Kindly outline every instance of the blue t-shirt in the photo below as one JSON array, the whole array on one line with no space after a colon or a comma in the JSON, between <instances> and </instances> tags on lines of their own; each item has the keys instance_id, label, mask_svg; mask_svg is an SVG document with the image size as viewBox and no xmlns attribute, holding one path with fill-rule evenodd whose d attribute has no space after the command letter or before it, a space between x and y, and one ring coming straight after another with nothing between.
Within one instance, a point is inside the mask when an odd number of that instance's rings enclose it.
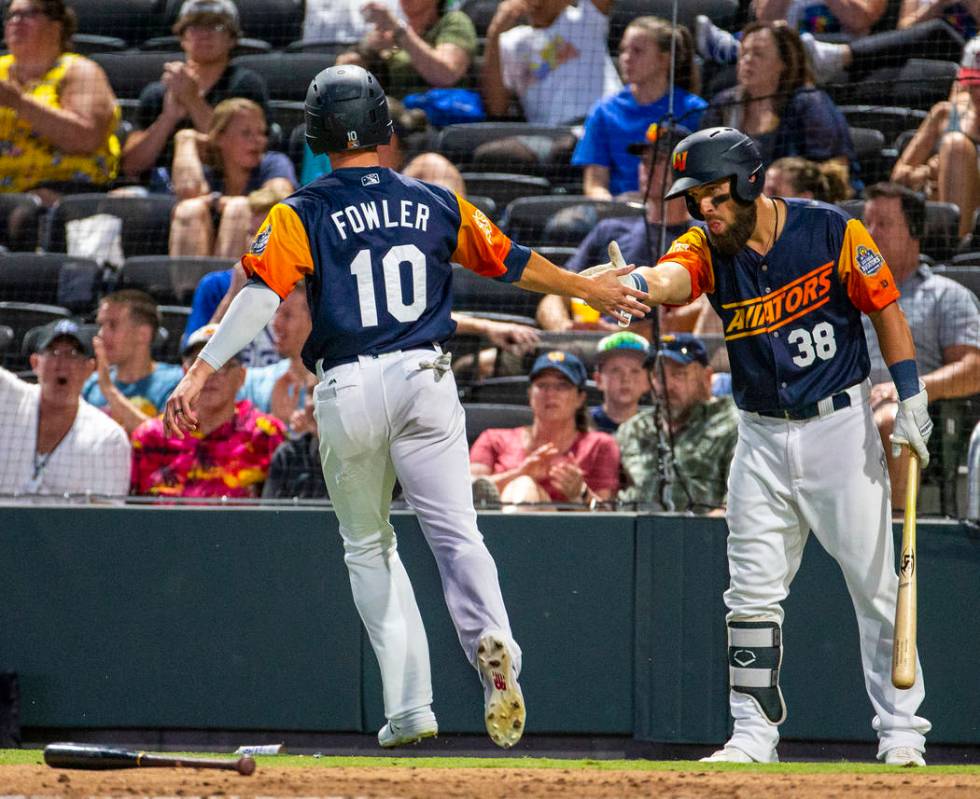
<instances>
[{"instance_id":1,"label":"blue t-shirt","mask_svg":"<svg viewBox=\"0 0 980 799\"><path fill-rule=\"evenodd\" d=\"M589 408L589 413L595 428L600 431L612 434L618 430L619 424L612 419L605 411L602 405L599 405Z\"/></svg>"},{"instance_id":2,"label":"blue t-shirt","mask_svg":"<svg viewBox=\"0 0 980 799\"><path fill-rule=\"evenodd\" d=\"M299 185L292 161L284 153L270 151L265 153L259 165L250 174L244 193L247 194L262 187L269 180L276 178L286 178L294 187ZM213 192L219 192L223 194L225 190L223 175L206 166L204 170L205 178Z\"/></svg>"},{"instance_id":3,"label":"blue t-shirt","mask_svg":"<svg viewBox=\"0 0 980 799\"><path fill-rule=\"evenodd\" d=\"M113 383L137 408L141 412L151 417L155 417L161 413L170 394L177 385L183 375L183 368L177 364L155 363L153 370L149 375L132 383L126 383L116 380L116 367L110 367L110 376ZM109 405L99 386L97 374L93 373L86 381L82 389L82 398L96 407L103 408Z\"/></svg>"},{"instance_id":4,"label":"blue t-shirt","mask_svg":"<svg viewBox=\"0 0 980 799\"><path fill-rule=\"evenodd\" d=\"M291 359L283 358L276 362L268 365L248 368L243 385L236 397L237 402L246 398L256 407L269 414L271 407L271 395L274 387L279 378L289 370ZM305 389L301 389L300 394L297 398L297 407L301 407L300 403L305 397Z\"/></svg>"},{"instance_id":5,"label":"blue t-shirt","mask_svg":"<svg viewBox=\"0 0 980 799\"><path fill-rule=\"evenodd\" d=\"M572 163L578 165L597 165L610 169L609 191L615 196L624 192L637 190L639 157L626 152L630 144L642 142L650 124L660 122L668 112L668 95L652 103L643 105L637 103L628 86L616 94L598 102L589 113L582 138L573 152ZM692 131L698 128L707 101L682 89L675 89L673 95L675 120Z\"/></svg>"},{"instance_id":6,"label":"blue t-shirt","mask_svg":"<svg viewBox=\"0 0 980 799\"><path fill-rule=\"evenodd\" d=\"M633 217L613 217L601 220L589 233L563 267L567 270L578 273L587 268L608 261L608 244L615 240L619 245L624 259L628 264L647 265L655 263L662 253L660 246L660 232L663 227L659 224L651 224L649 232L649 249L647 225L643 216ZM667 226L666 247L670 246L676 238L684 233L693 222Z\"/></svg>"}]
</instances>

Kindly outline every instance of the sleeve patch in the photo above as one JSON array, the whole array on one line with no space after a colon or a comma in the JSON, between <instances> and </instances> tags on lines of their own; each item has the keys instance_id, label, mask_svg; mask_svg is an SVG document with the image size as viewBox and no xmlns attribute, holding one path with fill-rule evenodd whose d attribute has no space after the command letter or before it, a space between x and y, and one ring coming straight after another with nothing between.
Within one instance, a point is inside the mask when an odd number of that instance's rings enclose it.
<instances>
[{"instance_id":1,"label":"sleeve patch","mask_svg":"<svg viewBox=\"0 0 980 799\"><path fill-rule=\"evenodd\" d=\"M270 220L266 228L260 232L252 243L249 249L250 254L261 255L266 249L273 226Z\"/></svg>"},{"instance_id":2,"label":"sleeve patch","mask_svg":"<svg viewBox=\"0 0 980 799\"><path fill-rule=\"evenodd\" d=\"M859 269L864 275L869 277L873 276L879 272L884 263L882 256L873 250L863 245L858 245L856 249L855 260Z\"/></svg>"}]
</instances>

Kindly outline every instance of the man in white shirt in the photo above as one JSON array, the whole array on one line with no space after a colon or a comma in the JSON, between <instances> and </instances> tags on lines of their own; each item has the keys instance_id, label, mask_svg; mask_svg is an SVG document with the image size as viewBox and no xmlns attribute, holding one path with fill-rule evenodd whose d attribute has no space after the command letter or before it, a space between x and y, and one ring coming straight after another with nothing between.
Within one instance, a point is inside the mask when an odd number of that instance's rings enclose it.
<instances>
[{"instance_id":1,"label":"man in white shirt","mask_svg":"<svg viewBox=\"0 0 980 799\"><path fill-rule=\"evenodd\" d=\"M0 421L5 431L0 443L0 494L51 495L75 494L126 495L129 489L131 452L128 436L115 421L80 398L82 386L93 370L92 330L71 319L61 319L27 335L35 335L34 351L29 362L38 379L37 385L27 383L0 367Z\"/></svg>"}]
</instances>

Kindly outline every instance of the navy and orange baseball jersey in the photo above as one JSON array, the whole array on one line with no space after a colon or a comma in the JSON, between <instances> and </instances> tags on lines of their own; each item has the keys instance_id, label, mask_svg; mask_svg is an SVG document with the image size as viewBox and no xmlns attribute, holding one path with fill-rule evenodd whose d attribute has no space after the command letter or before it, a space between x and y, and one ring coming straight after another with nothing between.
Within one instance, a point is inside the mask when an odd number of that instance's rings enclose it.
<instances>
[{"instance_id":1,"label":"navy and orange baseball jersey","mask_svg":"<svg viewBox=\"0 0 980 799\"><path fill-rule=\"evenodd\" d=\"M483 275L507 282L519 281L531 251L511 241L476 207L447 189L405 177L387 168L368 167L340 169L303 187L271 210L242 261L247 274L258 277L284 299L299 280L305 278L313 328L303 351L303 361L312 372L320 358L324 370L362 355L373 355L446 341L456 329L451 317L451 262Z\"/></svg>"},{"instance_id":2,"label":"navy and orange baseball jersey","mask_svg":"<svg viewBox=\"0 0 980 799\"><path fill-rule=\"evenodd\" d=\"M763 256L744 246L734 257L723 257L711 248L705 230L697 226L678 238L659 262L681 263L691 275L692 300L705 293L721 318L732 371L734 398L739 409L753 411L793 409L814 403L866 378L871 368L860 315L883 309L900 296L890 269L863 224L830 205L813 201L788 199L785 227L769 253Z\"/></svg>"}]
</instances>

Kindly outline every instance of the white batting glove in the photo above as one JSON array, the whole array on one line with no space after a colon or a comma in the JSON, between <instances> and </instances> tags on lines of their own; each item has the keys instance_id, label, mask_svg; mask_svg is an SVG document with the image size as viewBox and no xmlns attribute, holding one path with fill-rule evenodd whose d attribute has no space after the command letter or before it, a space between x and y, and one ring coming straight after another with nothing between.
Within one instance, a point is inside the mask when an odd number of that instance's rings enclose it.
<instances>
[{"instance_id":1,"label":"white batting glove","mask_svg":"<svg viewBox=\"0 0 980 799\"><path fill-rule=\"evenodd\" d=\"M907 445L917 453L922 470L929 464L929 457L927 443L934 427L927 410L928 398L924 385L920 379L920 392L900 402L891 438L893 457L899 457L901 445Z\"/></svg>"}]
</instances>

